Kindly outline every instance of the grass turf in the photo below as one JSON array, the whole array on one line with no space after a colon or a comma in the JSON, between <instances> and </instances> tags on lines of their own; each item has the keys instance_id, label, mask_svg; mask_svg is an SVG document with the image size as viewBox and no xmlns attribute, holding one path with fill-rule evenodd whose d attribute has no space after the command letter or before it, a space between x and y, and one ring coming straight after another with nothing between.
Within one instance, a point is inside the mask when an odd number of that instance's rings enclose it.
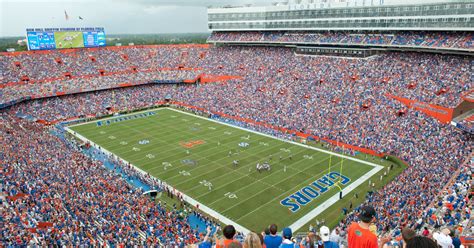
<instances>
[{"instance_id":1,"label":"grass turf","mask_svg":"<svg viewBox=\"0 0 474 248\"><path fill-rule=\"evenodd\" d=\"M322 152L221 124L168 109L153 110L156 115L118 122L98 127L96 121L86 124L69 127L74 131L152 175L166 182L182 192L248 229L259 231L264 229L269 223L275 223L281 227L288 226L338 192L337 188L332 188L295 212L290 211L279 202L327 173L331 162L331 171L340 171L341 158ZM324 218L329 225L335 225L340 218L341 209L351 201L354 205L361 201L368 189L368 184L364 183L354 190L361 196L357 199L346 197L325 210L318 218ZM344 160L342 174L350 178L352 183L374 167L356 161ZM269 161L272 167L270 171L257 172L255 164ZM380 187L403 170L399 168L391 173L376 186ZM234 168L232 161L238 159L240 164ZM240 142L248 143L248 147L239 147ZM379 174L370 179L376 183ZM229 194L235 194L238 198L229 198ZM206 182L213 183L210 191Z\"/></svg>"}]
</instances>

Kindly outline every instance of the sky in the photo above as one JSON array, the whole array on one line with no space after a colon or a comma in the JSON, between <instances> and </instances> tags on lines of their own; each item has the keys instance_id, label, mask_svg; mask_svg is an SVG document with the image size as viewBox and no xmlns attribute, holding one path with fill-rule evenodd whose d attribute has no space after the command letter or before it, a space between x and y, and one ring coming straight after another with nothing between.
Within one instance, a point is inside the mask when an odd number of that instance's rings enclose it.
<instances>
[{"instance_id":1,"label":"sky","mask_svg":"<svg viewBox=\"0 0 474 248\"><path fill-rule=\"evenodd\" d=\"M241 6L245 4L268 5L274 2L280 2L286 0L0 0L0 37L13 36L26 36L25 28L45 28L50 27L54 28L67 27L104 27L107 34L140 34L163 33L199 33L208 32L207 25L207 6L237 5ZM414 2L428 0L395 0ZM65 9L70 19L65 21ZM81 21L78 16L83 17Z\"/></svg>"},{"instance_id":2,"label":"sky","mask_svg":"<svg viewBox=\"0 0 474 248\"><path fill-rule=\"evenodd\" d=\"M207 25L207 6L221 6L225 4L240 5L251 3L258 4L269 4L275 1L263 0L45 0L0 0L0 37L11 36L25 36L27 28L62 27L104 27L108 34L136 34L159 33L199 33L208 32ZM70 19L65 21L65 9ZM81 21L78 16L83 17Z\"/></svg>"}]
</instances>

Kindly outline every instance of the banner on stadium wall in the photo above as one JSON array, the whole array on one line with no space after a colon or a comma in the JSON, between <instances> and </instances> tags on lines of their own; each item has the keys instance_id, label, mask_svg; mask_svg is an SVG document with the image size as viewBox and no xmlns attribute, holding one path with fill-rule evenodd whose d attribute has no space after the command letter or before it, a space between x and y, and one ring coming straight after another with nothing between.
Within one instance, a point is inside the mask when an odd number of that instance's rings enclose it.
<instances>
[{"instance_id":1,"label":"banner on stadium wall","mask_svg":"<svg viewBox=\"0 0 474 248\"><path fill-rule=\"evenodd\" d=\"M461 236L460 239L461 239L461 243L465 246L472 245L474 245L474 236Z\"/></svg>"},{"instance_id":2,"label":"banner on stadium wall","mask_svg":"<svg viewBox=\"0 0 474 248\"><path fill-rule=\"evenodd\" d=\"M242 77L241 76L227 75L217 75L203 74L201 75L200 76L200 82L203 83L221 82L225 82L229 80L236 79L242 79Z\"/></svg>"},{"instance_id":3,"label":"banner on stadium wall","mask_svg":"<svg viewBox=\"0 0 474 248\"><path fill-rule=\"evenodd\" d=\"M450 123L452 119L453 113L453 109L431 104L426 103L401 97L392 95L391 94L387 94L387 96L399 101L408 107L422 112L430 116L435 118L441 122L446 123Z\"/></svg>"},{"instance_id":4,"label":"banner on stadium wall","mask_svg":"<svg viewBox=\"0 0 474 248\"><path fill-rule=\"evenodd\" d=\"M381 157L385 156L385 154L376 152L376 151L369 149L361 147L348 144L337 141L332 140L324 138L321 140L323 140L331 144L336 146L341 147L352 150L357 151L374 156Z\"/></svg>"}]
</instances>

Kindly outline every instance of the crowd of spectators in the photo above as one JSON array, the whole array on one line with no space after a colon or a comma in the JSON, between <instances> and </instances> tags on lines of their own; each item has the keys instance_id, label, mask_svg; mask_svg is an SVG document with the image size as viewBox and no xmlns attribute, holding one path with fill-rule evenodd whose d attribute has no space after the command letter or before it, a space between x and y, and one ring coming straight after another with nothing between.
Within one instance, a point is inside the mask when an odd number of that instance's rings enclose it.
<instances>
[{"instance_id":1,"label":"crowd of spectators","mask_svg":"<svg viewBox=\"0 0 474 248\"><path fill-rule=\"evenodd\" d=\"M0 104L31 97L55 96L57 94L91 91L101 89L114 88L124 83L135 85L139 84L148 83L153 80L160 80L164 81L175 80L180 81L196 79L200 72L200 61L204 59L207 50L206 46L159 46L88 49L58 50L1 55L0 64Z\"/></svg>"},{"instance_id":2,"label":"crowd of spectators","mask_svg":"<svg viewBox=\"0 0 474 248\"><path fill-rule=\"evenodd\" d=\"M359 33L353 32L313 32L291 31L250 31L248 32L213 32L208 39L209 42L270 42L293 43L330 44L370 45L393 46L409 46L418 47L441 48L473 49L474 45L474 37L472 32L388 32L384 33L380 32L376 33L372 32Z\"/></svg>"},{"instance_id":3,"label":"crowd of spectators","mask_svg":"<svg viewBox=\"0 0 474 248\"><path fill-rule=\"evenodd\" d=\"M358 214L359 220L351 223L349 227L343 231L348 233L341 236L336 228L332 231L326 226L322 225L316 229L312 229L303 234L299 233L295 234L291 228L286 227L279 233L277 233L278 227L274 224L269 225L262 233L249 232L242 238L232 225L225 226L222 231L223 237L219 238L213 230L208 227L206 235L198 244L192 245L190 247L206 248L210 247L263 248L336 248L344 247L355 248L397 248L401 247L410 248L453 248L467 247L469 246L462 246L459 229L451 228L434 229L431 233L427 227L422 231L404 227L395 235L379 235L372 227L377 220L375 209L369 205L365 205Z\"/></svg>"},{"instance_id":4,"label":"crowd of spectators","mask_svg":"<svg viewBox=\"0 0 474 248\"><path fill-rule=\"evenodd\" d=\"M97 72L93 74L75 74L70 78L64 77L41 81L35 81L33 71L45 69L53 74L56 73L54 67L42 68L28 67L30 82L16 81L12 84L8 84L10 75L14 71L12 59L29 56L2 56L1 62L6 69L2 81L5 85L0 88L0 104L31 97L40 97L118 87L123 84L135 85L148 83L153 80L174 81L195 80L201 73L216 75L234 75L245 76L245 83L252 83L252 87L266 88L269 81L281 81L281 85L275 85L283 89L291 84L302 85L297 82L312 82L308 89L303 83L301 88L289 87L298 94L310 94L312 89L318 86L314 83L325 81L323 86L326 90L328 85L338 87L344 84L360 83L365 87L378 87L381 91L398 96L451 108L457 106L461 100L460 94L472 87L470 71L474 63L472 59L456 56L409 53L393 53L383 54L367 60L349 60L326 57L313 57L295 56L290 48L239 48L231 47L207 49L203 48L177 49L163 49L168 52L160 52L159 58L168 56L184 63L168 63L172 58L166 58L164 62L156 62L158 48L135 48L123 49L128 52L128 64L141 63L135 70L105 72L104 76ZM55 56L50 54L32 54L42 61ZM15 78L20 78L22 72L15 72ZM142 56L138 56L138 49L143 49ZM113 55L100 59L105 61ZM278 60L282 63L271 63Z\"/></svg>"},{"instance_id":5,"label":"crowd of spectators","mask_svg":"<svg viewBox=\"0 0 474 248\"><path fill-rule=\"evenodd\" d=\"M84 155L77 146L70 144L51 134L49 129L40 124L19 119L3 112L0 117L0 132L2 136L1 168L2 209L0 233L2 245L6 247L31 246L94 246L115 245L139 246L164 244L182 247L186 244L195 243L200 237L198 232L189 226L185 210L167 209L163 203L157 203L142 195L143 191L128 184L122 176L107 169L98 161ZM132 178L139 177L128 165L122 164L122 171ZM152 180L149 176L143 175L139 178L145 182ZM158 187L167 187L157 183Z\"/></svg>"},{"instance_id":6,"label":"crowd of spectators","mask_svg":"<svg viewBox=\"0 0 474 248\"><path fill-rule=\"evenodd\" d=\"M134 67L142 71L150 69L165 68L177 68L181 66L192 68L198 67L199 60L203 57L201 54L207 50L205 46L194 46L161 46L139 47L118 47L90 49L54 50L11 54L5 53L0 61L0 67L5 69L1 72L1 83L20 81L22 76L27 76L32 81L40 81L52 78L64 78L66 73L70 73L72 77L90 75L98 75L100 70L110 73L114 73L130 70Z\"/></svg>"},{"instance_id":7,"label":"crowd of spectators","mask_svg":"<svg viewBox=\"0 0 474 248\"><path fill-rule=\"evenodd\" d=\"M11 87L7 87L0 89L2 98L0 103L7 103L15 100L29 98L38 98L81 92L95 91L105 89L116 88L122 85L136 85L147 84L153 81L158 82L167 82L171 81L176 82L182 82L186 80L194 80L199 76L199 71L191 70L154 70L152 71L140 71L133 73L114 74L105 76L79 77L68 79L64 79L49 81L41 83L37 83L19 84Z\"/></svg>"},{"instance_id":8,"label":"crowd of spectators","mask_svg":"<svg viewBox=\"0 0 474 248\"><path fill-rule=\"evenodd\" d=\"M182 212L175 210L168 211L162 206L140 196L141 192L127 184L122 178L104 169L100 163L85 156L76 149L55 137L43 126L17 118L16 114L25 114L37 119L51 121L81 116L101 115L120 110L130 110L150 106L166 98L203 108L210 112L245 118L350 144L397 156L410 165L405 171L379 191L374 192L367 200L378 213L376 229L380 232L440 223L448 226L463 224L470 216L470 203L464 196L469 190L470 174L461 166L472 151L472 137L450 125L443 124L386 96L391 94L454 108L460 101L461 93L472 88L470 69L473 62L468 58L444 55L409 53L390 53L367 59L355 59L303 56L295 56L291 49L254 47L219 47L206 50L195 48L193 67L201 67L204 74L241 75L242 79L222 83L182 86L153 84L28 101L2 110L0 130L5 147L1 152L2 172L6 177L2 182L2 192L14 200L4 201L2 236L7 244L20 245L37 242L42 244L89 245L99 241L134 245L163 243L173 245L181 245L198 242L199 234L190 228ZM119 83L142 82L159 77L159 72L139 73L97 77L93 79L72 79L70 86L42 86L46 90L40 92L25 85L21 89L32 94L84 91L108 88ZM437 200L439 186L447 184L457 170L462 170L453 186ZM146 62L147 50L130 48L128 60L142 59ZM354 220L360 208L356 207L338 227L344 229ZM52 229L37 228L38 222L54 223ZM2 91L2 99L15 94L6 86ZM166 71L167 78L180 77L173 71ZM247 127L266 132L270 129L251 125ZM32 235L29 228L36 228L36 235ZM173 53L178 57L189 56L182 53ZM153 54L149 61L155 61Z\"/></svg>"}]
</instances>

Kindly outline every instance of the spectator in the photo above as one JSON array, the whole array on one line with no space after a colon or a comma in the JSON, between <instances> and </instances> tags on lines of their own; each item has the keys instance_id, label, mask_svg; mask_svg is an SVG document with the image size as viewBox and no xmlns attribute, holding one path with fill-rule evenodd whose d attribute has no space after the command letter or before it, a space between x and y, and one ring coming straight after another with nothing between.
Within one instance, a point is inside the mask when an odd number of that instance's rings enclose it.
<instances>
[{"instance_id":1,"label":"spectator","mask_svg":"<svg viewBox=\"0 0 474 248\"><path fill-rule=\"evenodd\" d=\"M264 235L260 233L258 234L260 241L260 243L263 248L266 248L266 246L264 242Z\"/></svg>"},{"instance_id":2,"label":"spectator","mask_svg":"<svg viewBox=\"0 0 474 248\"><path fill-rule=\"evenodd\" d=\"M247 234L244 241L242 245L243 248L262 248L262 246L261 241L259 237L256 233L251 232Z\"/></svg>"},{"instance_id":3,"label":"spectator","mask_svg":"<svg viewBox=\"0 0 474 248\"><path fill-rule=\"evenodd\" d=\"M307 236L301 240L300 244L300 248L315 248L324 247L324 246L323 242L319 236L315 235L315 233L313 232L309 232Z\"/></svg>"},{"instance_id":4,"label":"spectator","mask_svg":"<svg viewBox=\"0 0 474 248\"><path fill-rule=\"evenodd\" d=\"M416 236L407 242L406 247L407 248L438 248L438 247L434 241L426 237L420 236Z\"/></svg>"},{"instance_id":5,"label":"spectator","mask_svg":"<svg viewBox=\"0 0 474 248\"><path fill-rule=\"evenodd\" d=\"M429 232L428 227L425 226L423 229L422 235L426 237L428 237L430 234L430 230Z\"/></svg>"},{"instance_id":6,"label":"spectator","mask_svg":"<svg viewBox=\"0 0 474 248\"><path fill-rule=\"evenodd\" d=\"M451 231L449 229L445 228L440 231L442 232L437 232L433 233L433 238L436 242L441 248L452 248L453 244L453 241L451 237L450 236Z\"/></svg>"},{"instance_id":7,"label":"spectator","mask_svg":"<svg viewBox=\"0 0 474 248\"><path fill-rule=\"evenodd\" d=\"M321 239L324 243L324 247L327 248L339 248L339 244L335 242L331 241L330 240L330 229L326 226L322 226L319 231L319 232Z\"/></svg>"},{"instance_id":8,"label":"spectator","mask_svg":"<svg viewBox=\"0 0 474 248\"><path fill-rule=\"evenodd\" d=\"M384 244L390 241L390 237L384 237L379 244L376 235L369 230L371 224L375 222L376 218L376 213L374 208L370 206L363 206L360 211L359 215L358 215L360 222L355 222L351 224L348 230L348 248L372 248L383 247Z\"/></svg>"},{"instance_id":9,"label":"spectator","mask_svg":"<svg viewBox=\"0 0 474 248\"><path fill-rule=\"evenodd\" d=\"M416 236L417 236L415 231L412 229L408 228L404 228L403 230L402 228L402 244L405 244L410 240Z\"/></svg>"},{"instance_id":10,"label":"spectator","mask_svg":"<svg viewBox=\"0 0 474 248\"><path fill-rule=\"evenodd\" d=\"M282 248L295 248L299 246L293 241L292 236L292 230L288 227L287 227L283 229L282 234L283 240L279 247Z\"/></svg>"},{"instance_id":11,"label":"spectator","mask_svg":"<svg viewBox=\"0 0 474 248\"><path fill-rule=\"evenodd\" d=\"M462 244L458 234L454 231L451 231L451 235L453 247L456 248L460 248Z\"/></svg>"},{"instance_id":12,"label":"spectator","mask_svg":"<svg viewBox=\"0 0 474 248\"><path fill-rule=\"evenodd\" d=\"M337 228L334 228L332 232L331 231L330 241L337 243L340 247L344 239L343 236L345 235L342 235L339 227L335 227Z\"/></svg>"},{"instance_id":13,"label":"spectator","mask_svg":"<svg viewBox=\"0 0 474 248\"><path fill-rule=\"evenodd\" d=\"M271 224L268 229L269 229L269 235L265 235L264 238L264 242L266 247L269 248L275 248L279 247L283 240L281 236L277 235L277 230L278 232L277 225L275 224Z\"/></svg>"},{"instance_id":14,"label":"spectator","mask_svg":"<svg viewBox=\"0 0 474 248\"><path fill-rule=\"evenodd\" d=\"M234 238L236 234L236 231L233 225L228 225L223 228L223 232L224 238L219 240L217 238L216 241L216 248L225 248L230 247L231 244L236 243L239 245L241 244L236 240Z\"/></svg>"},{"instance_id":15,"label":"spectator","mask_svg":"<svg viewBox=\"0 0 474 248\"><path fill-rule=\"evenodd\" d=\"M211 248L212 246L212 240L210 236L211 235L211 231L212 231L210 226L209 225L206 229L206 235L203 240L203 242L197 247L202 248Z\"/></svg>"}]
</instances>

